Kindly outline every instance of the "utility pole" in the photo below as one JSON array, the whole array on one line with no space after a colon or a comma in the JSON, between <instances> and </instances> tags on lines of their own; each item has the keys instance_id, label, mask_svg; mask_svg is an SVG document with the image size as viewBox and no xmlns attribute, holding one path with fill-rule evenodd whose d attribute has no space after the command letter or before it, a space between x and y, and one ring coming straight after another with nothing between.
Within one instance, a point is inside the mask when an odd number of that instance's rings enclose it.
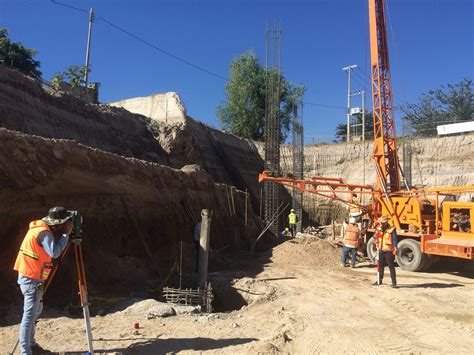
<instances>
[{"instance_id":1,"label":"utility pole","mask_svg":"<svg viewBox=\"0 0 474 355\"><path fill-rule=\"evenodd\" d=\"M350 65L341 69L344 71L348 71L348 82L347 101L347 142L351 141L350 140L350 115L351 117L350 110L350 102L351 92L350 88L351 80L351 70L356 68L359 66L355 65Z\"/></svg>"},{"instance_id":2,"label":"utility pole","mask_svg":"<svg viewBox=\"0 0 474 355\"><path fill-rule=\"evenodd\" d=\"M90 8L89 15L89 23L88 36L86 54L85 72L84 74L85 86L87 89L89 82L89 77L90 57L90 47L91 43L92 25L94 18L94 13L92 8Z\"/></svg>"}]
</instances>

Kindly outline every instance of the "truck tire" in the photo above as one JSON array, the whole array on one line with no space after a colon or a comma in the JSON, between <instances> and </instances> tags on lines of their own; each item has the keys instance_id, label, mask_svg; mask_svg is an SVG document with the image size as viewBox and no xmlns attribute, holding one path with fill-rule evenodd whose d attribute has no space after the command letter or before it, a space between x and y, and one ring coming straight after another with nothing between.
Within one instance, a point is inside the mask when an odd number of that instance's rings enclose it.
<instances>
[{"instance_id":1,"label":"truck tire","mask_svg":"<svg viewBox=\"0 0 474 355\"><path fill-rule=\"evenodd\" d=\"M398 243L398 254L396 257L397 264L405 271L414 271L412 272L420 271L424 265L424 258L420 248L420 243L414 240L410 239L404 239Z\"/></svg>"},{"instance_id":2,"label":"truck tire","mask_svg":"<svg viewBox=\"0 0 474 355\"><path fill-rule=\"evenodd\" d=\"M374 264L376 263L375 257L377 252L376 247L375 238L373 237L371 237L367 243L366 249L367 253L367 257L369 258L371 263Z\"/></svg>"}]
</instances>

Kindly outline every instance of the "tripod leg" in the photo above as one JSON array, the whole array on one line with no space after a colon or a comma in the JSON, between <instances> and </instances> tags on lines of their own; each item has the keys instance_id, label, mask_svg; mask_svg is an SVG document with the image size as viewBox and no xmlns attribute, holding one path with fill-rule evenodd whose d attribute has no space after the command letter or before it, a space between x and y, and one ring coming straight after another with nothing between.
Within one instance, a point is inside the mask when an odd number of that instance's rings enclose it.
<instances>
[{"instance_id":1,"label":"tripod leg","mask_svg":"<svg viewBox=\"0 0 474 355\"><path fill-rule=\"evenodd\" d=\"M91 328L90 320L89 305L88 295L86 281L85 270L84 266L82 250L81 245L81 241L81 239L74 240L74 246L76 266L77 271L78 275L78 283L81 306L83 308L83 312L86 330L86 334L88 343L89 354L93 354L93 348Z\"/></svg>"}]
</instances>

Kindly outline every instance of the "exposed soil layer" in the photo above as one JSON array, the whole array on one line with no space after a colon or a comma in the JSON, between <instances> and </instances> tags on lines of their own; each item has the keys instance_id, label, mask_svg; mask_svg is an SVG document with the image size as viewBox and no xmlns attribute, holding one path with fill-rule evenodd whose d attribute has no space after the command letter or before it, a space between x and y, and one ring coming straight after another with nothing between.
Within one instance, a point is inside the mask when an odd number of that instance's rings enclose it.
<instances>
[{"instance_id":1,"label":"exposed soil layer","mask_svg":"<svg viewBox=\"0 0 474 355\"><path fill-rule=\"evenodd\" d=\"M70 95L54 96L47 93L38 82L0 65L0 126L13 130L49 138L61 138L74 140L80 143L124 156L133 157L164 163L167 159L166 154L154 138L152 131L153 122L144 116L133 114L123 109L106 106L86 105L80 100Z\"/></svg>"},{"instance_id":2,"label":"exposed soil layer","mask_svg":"<svg viewBox=\"0 0 474 355\"><path fill-rule=\"evenodd\" d=\"M194 224L183 207L184 200L198 218L202 208L213 209L211 236L211 249L218 250L224 248L230 251L249 249L251 241L259 232L258 220L249 203L247 207L249 224L245 227L245 193L214 182L211 177L197 166L186 166L179 170L149 162L120 156L87 147L72 141L48 139L0 129L0 199L6 203L0 204L0 218L2 222L2 232L0 236L0 294L6 298L14 291L15 275L12 268L17 251L28 225L29 221L43 217L50 206L61 205L69 209L79 210L84 217L84 250L88 279L92 292L128 291L152 287L151 280L163 280L179 255L179 241L185 241L187 248L185 266L192 268L194 256L190 249ZM71 259L63 265L65 270L59 277L57 287L74 287ZM48 297L54 299L55 290Z\"/></svg>"}]
</instances>

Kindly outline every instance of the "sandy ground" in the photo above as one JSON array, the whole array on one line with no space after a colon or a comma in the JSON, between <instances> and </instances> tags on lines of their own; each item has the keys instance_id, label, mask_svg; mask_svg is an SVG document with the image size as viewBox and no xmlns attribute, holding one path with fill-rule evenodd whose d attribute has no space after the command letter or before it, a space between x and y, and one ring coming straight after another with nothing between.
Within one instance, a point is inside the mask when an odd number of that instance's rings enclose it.
<instances>
[{"instance_id":1,"label":"sandy ground","mask_svg":"<svg viewBox=\"0 0 474 355\"><path fill-rule=\"evenodd\" d=\"M471 354L474 347L474 272L435 271L428 273L408 273L397 269L400 289L393 289L388 286L370 286L375 277L375 268L363 262L353 269L336 266L312 266L304 252L298 249L299 258L287 258L277 257L285 247L295 250L295 242L287 244L274 253L275 257L255 277L247 278L245 267L237 273L240 277L233 285L251 304L233 312L198 315L183 315L164 318L146 319L146 314L126 310L92 318L93 333L95 350L99 352L131 354L188 353L200 352L217 353L341 353L434 353ZM44 348L54 352L66 352L83 351L87 349L82 319L73 319L50 312L44 314L37 327L37 340ZM16 340L18 325L0 327L0 348L2 354L8 352ZM327 264L333 264L339 250L335 249ZM133 331L134 322L141 323L138 332ZM299 249L311 249L305 243L299 243Z\"/></svg>"}]
</instances>

